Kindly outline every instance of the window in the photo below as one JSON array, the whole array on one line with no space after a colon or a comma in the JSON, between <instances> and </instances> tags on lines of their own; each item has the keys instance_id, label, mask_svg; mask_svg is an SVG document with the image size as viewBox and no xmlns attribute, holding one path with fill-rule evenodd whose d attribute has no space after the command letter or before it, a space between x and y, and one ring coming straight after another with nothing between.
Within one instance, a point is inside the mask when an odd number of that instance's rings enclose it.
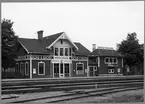
<instances>
[{"instance_id":1,"label":"window","mask_svg":"<svg viewBox=\"0 0 145 104\"><path fill-rule=\"evenodd\" d=\"M28 63L27 61L25 64L25 74L28 75L29 68Z\"/></svg>"},{"instance_id":2,"label":"window","mask_svg":"<svg viewBox=\"0 0 145 104\"><path fill-rule=\"evenodd\" d=\"M117 63L117 59L115 57L114 59L114 63Z\"/></svg>"},{"instance_id":3,"label":"window","mask_svg":"<svg viewBox=\"0 0 145 104\"><path fill-rule=\"evenodd\" d=\"M55 55L58 56L58 48L55 48Z\"/></svg>"},{"instance_id":4,"label":"window","mask_svg":"<svg viewBox=\"0 0 145 104\"><path fill-rule=\"evenodd\" d=\"M16 63L16 72L19 72L19 63Z\"/></svg>"},{"instance_id":5,"label":"window","mask_svg":"<svg viewBox=\"0 0 145 104\"><path fill-rule=\"evenodd\" d=\"M105 61L107 64L109 62L107 57Z\"/></svg>"},{"instance_id":6,"label":"window","mask_svg":"<svg viewBox=\"0 0 145 104\"><path fill-rule=\"evenodd\" d=\"M69 56L71 56L71 51L72 51L70 47L69 49Z\"/></svg>"},{"instance_id":7,"label":"window","mask_svg":"<svg viewBox=\"0 0 145 104\"><path fill-rule=\"evenodd\" d=\"M61 44L63 44L63 40L62 39L60 40Z\"/></svg>"},{"instance_id":8,"label":"window","mask_svg":"<svg viewBox=\"0 0 145 104\"><path fill-rule=\"evenodd\" d=\"M110 63L112 63L112 58L110 58Z\"/></svg>"},{"instance_id":9,"label":"window","mask_svg":"<svg viewBox=\"0 0 145 104\"><path fill-rule=\"evenodd\" d=\"M76 69L76 74L84 74L84 72L83 63L77 63L77 69L76 67L77 71Z\"/></svg>"},{"instance_id":10,"label":"window","mask_svg":"<svg viewBox=\"0 0 145 104\"><path fill-rule=\"evenodd\" d=\"M23 67L23 63L20 63L20 72L22 75Z\"/></svg>"},{"instance_id":11,"label":"window","mask_svg":"<svg viewBox=\"0 0 145 104\"><path fill-rule=\"evenodd\" d=\"M108 73L114 73L114 69L110 69L109 68Z\"/></svg>"},{"instance_id":12,"label":"window","mask_svg":"<svg viewBox=\"0 0 145 104\"><path fill-rule=\"evenodd\" d=\"M45 73L45 63L41 61L41 62L38 63L38 75L44 75Z\"/></svg>"},{"instance_id":13,"label":"window","mask_svg":"<svg viewBox=\"0 0 145 104\"><path fill-rule=\"evenodd\" d=\"M69 64L65 64L65 73L69 73Z\"/></svg>"},{"instance_id":14,"label":"window","mask_svg":"<svg viewBox=\"0 0 145 104\"><path fill-rule=\"evenodd\" d=\"M103 60L105 60L105 64L110 64L108 63L113 64L117 64L117 58L107 57Z\"/></svg>"},{"instance_id":15,"label":"window","mask_svg":"<svg viewBox=\"0 0 145 104\"><path fill-rule=\"evenodd\" d=\"M60 48L60 56L63 56L63 48Z\"/></svg>"},{"instance_id":16,"label":"window","mask_svg":"<svg viewBox=\"0 0 145 104\"><path fill-rule=\"evenodd\" d=\"M65 56L68 56L68 48L65 48Z\"/></svg>"}]
</instances>

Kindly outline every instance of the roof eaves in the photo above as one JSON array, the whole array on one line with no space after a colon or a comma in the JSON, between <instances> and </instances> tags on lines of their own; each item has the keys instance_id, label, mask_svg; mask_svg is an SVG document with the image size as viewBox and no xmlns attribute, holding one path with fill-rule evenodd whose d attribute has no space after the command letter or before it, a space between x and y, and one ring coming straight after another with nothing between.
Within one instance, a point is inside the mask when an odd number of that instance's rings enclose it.
<instances>
[{"instance_id":1,"label":"roof eaves","mask_svg":"<svg viewBox=\"0 0 145 104\"><path fill-rule=\"evenodd\" d=\"M27 49L19 40L18 38L18 41L26 51L28 54L30 53Z\"/></svg>"},{"instance_id":2,"label":"roof eaves","mask_svg":"<svg viewBox=\"0 0 145 104\"><path fill-rule=\"evenodd\" d=\"M54 41L47 47L45 47L49 49L57 40L58 42L58 39L64 34L61 34L58 38L54 39L56 40Z\"/></svg>"}]
</instances>

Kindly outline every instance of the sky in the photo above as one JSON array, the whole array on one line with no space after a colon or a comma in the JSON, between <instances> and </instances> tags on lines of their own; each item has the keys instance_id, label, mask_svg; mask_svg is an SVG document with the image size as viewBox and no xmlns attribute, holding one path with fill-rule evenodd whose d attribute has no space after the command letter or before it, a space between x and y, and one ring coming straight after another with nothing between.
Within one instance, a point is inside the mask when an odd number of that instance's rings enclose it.
<instances>
[{"instance_id":1,"label":"sky","mask_svg":"<svg viewBox=\"0 0 145 104\"><path fill-rule=\"evenodd\" d=\"M79 42L85 46L85 47L91 51L92 51L92 44L96 44L96 47L100 46L107 47L112 47L116 50L116 45L122 41L124 39L126 39L128 33L136 32L140 44L144 43L144 1L121 1L117 2L33 2L29 3L25 2L15 3L1 3L1 19L6 18L6 19L10 19L14 22L13 27L14 32L15 30L15 34L21 38L37 38L37 31L42 30L44 31L44 35L42 36L46 36L54 34L61 32L65 32L73 42Z\"/></svg>"}]
</instances>

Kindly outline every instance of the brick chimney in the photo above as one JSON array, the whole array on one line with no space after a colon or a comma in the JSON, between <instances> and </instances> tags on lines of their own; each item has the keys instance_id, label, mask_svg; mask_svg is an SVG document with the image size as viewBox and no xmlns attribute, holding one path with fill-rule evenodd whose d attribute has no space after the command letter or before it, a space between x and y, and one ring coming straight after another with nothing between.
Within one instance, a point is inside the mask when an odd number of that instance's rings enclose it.
<instances>
[{"instance_id":1,"label":"brick chimney","mask_svg":"<svg viewBox=\"0 0 145 104\"><path fill-rule=\"evenodd\" d=\"M96 48L96 44L92 44L92 50L93 52Z\"/></svg>"},{"instance_id":2,"label":"brick chimney","mask_svg":"<svg viewBox=\"0 0 145 104\"><path fill-rule=\"evenodd\" d=\"M37 31L38 36L38 40L42 40L43 38L43 30L39 30L41 31Z\"/></svg>"}]
</instances>

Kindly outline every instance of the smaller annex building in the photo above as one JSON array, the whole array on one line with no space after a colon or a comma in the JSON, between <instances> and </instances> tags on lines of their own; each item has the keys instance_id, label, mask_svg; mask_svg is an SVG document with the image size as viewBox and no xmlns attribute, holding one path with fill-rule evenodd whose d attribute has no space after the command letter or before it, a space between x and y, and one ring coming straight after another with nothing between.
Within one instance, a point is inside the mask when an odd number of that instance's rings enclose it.
<instances>
[{"instance_id":1,"label":"smaller annex building","mask_svg":"<svg viewBox=\"0 0 145 104\"><path fill-rule=\"evenodd\" d=\"M49 36L43 37L43 31L38 31L38 39L32 39L20 38L18 39L19 43L19 49L17 63L16 72L18 77L19 76L25 78L31 78L29 79L36 78L58 78L73 77L88 76L88 70L87 72L88 66L88 54L90 54L90 51L87 49L80 43L73 42L67 35L65 32L62 32L55 34Z\"/></svg>"},{"instance_id":2,"label":"smaller annex building","mask_svg":"<svg viewBox=\"0 0 145 104\"><path fill-rule=\"evenodd\" d=\"M97 50L95 44L92 45L94 45L93 48L93 52L91 52L91 54L89 56L89 70L90 76L105 75L123 75L123 56L112 48L104 47L98 47Z\"/></svg>"}]
</instances>

